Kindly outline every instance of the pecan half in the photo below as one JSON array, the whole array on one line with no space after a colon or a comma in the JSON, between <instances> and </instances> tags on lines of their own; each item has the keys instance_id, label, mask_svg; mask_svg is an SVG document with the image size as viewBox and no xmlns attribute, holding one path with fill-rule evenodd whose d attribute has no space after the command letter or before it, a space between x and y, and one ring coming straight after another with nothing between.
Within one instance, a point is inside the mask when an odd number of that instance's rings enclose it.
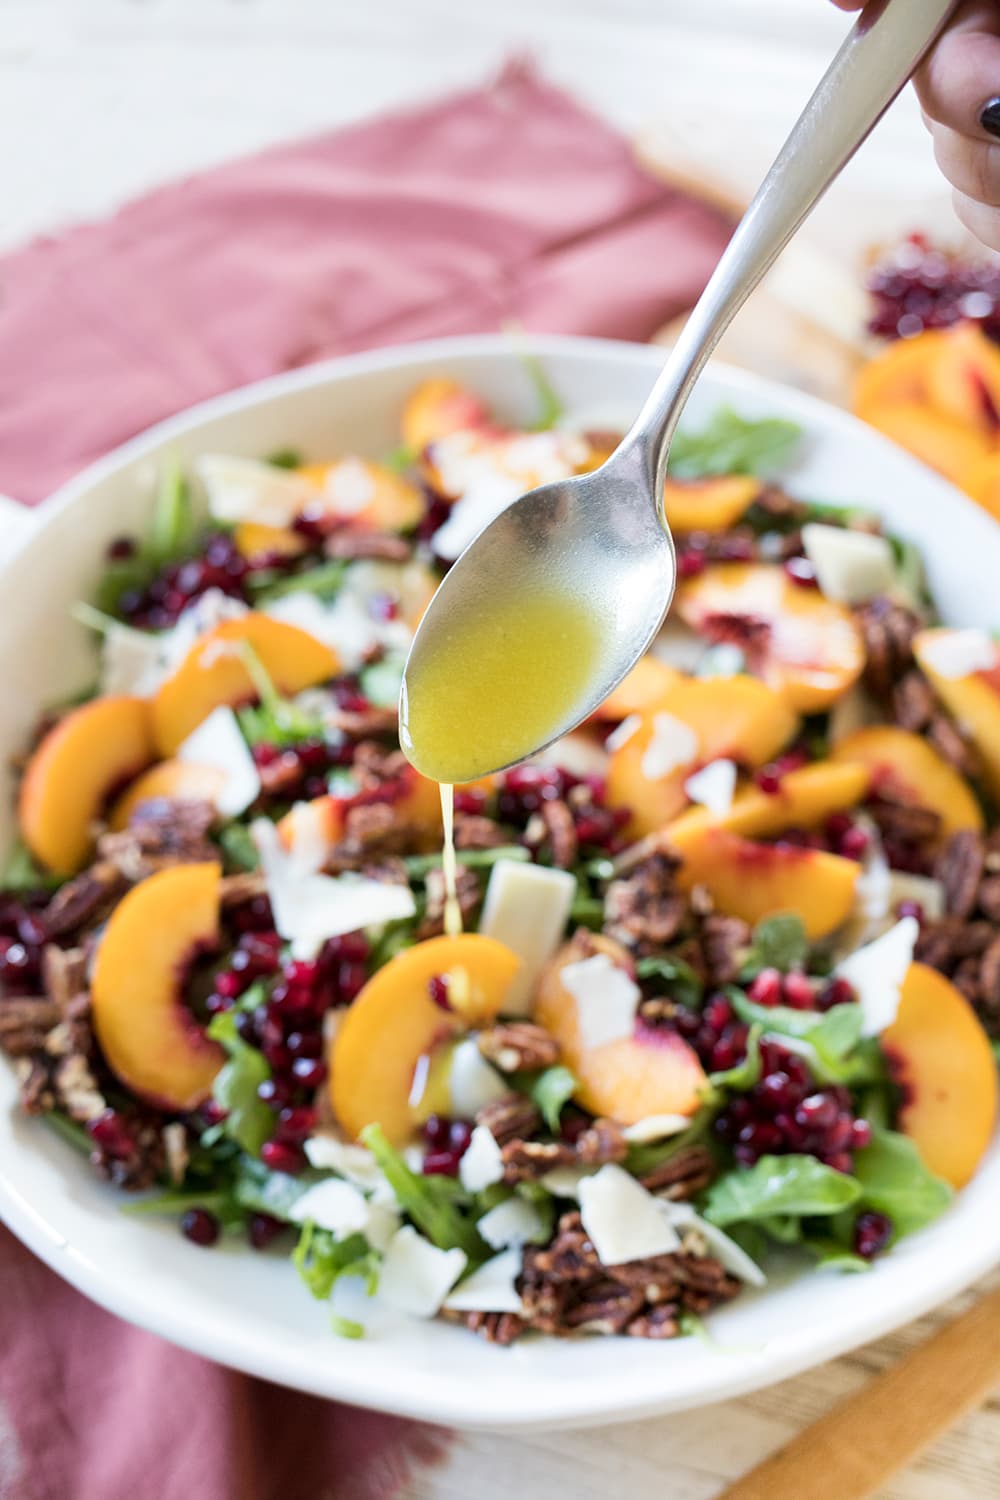
<instances>
[{"instance_id":1,"label":"pecan half","mask_svg":"<svg viewBox=\"0 0 1000 1500\"><path fill-rule=\"evenodd\" d=\"M485 1126L502 1147L514 1141L521 1142L533 1135L542 1124L540 1112L531 1100L513 1092L508 1096L483 1107L476 1113L476 1123Z\"/></svg>"},{"instance_id":2,"label":"pecan half","mask_svg":"<svg viewBox=\"0 0 1000 1500\"><path fill-rule=\"evenodd\" d=\"M47 997L26 996L0 997L0 1048L11 1057L23 1057L43 1049L47 1034L60 1021L62 1013L55 1001Z\"/></svg>"},{"instance_id":3,"label":"pecan half","mask_svg":"<svg viewBox=\"0 0 1000 1500\"><path fill-rule=\"evenodd\" d=\"M502 1146L503 1181L509 1185L538 1180L554 1168L576 1164L576 1154L573 1147L563 1142L541 1142L515 1139Z\"/></svg>"},{"instance_id":4,"label":"pecan half","mask_svg":"<svg viewBox=\"0 0 1000 1500\"><path fill-rule=\"evenodd\" d=\"M695 1145L682 1148L640 1176L639 1181L649 1191L672 1200L687 1200L693 1198L711 1184L716 1175L716 1166L710 1151L704 1146Z\"/></svg>"},{"instance_id":5,"label":"pecan half","mask_svg":"<svg viewBox=\"0 0 1000 1500\"><path fill-rule=\"evenodd\" d=\"M944 847L938 860L935 873L944 886L945 907L947 914L963 918L968 917L974 909L984 865L985 849L983 839L974 829L962 829L953 834Z\"/></svg>"},{"instance_id":6,"label":"pecan half","mask_svg":"<svg viewBox=\"0 0 1000 1500\"><path fill-rule=\"evenodd\" d=\"M528 1021L511 1021L499 1024L481 1033L478 1039L479 1052L503 1072L534 1071L548 1067L557 1062L559 1057L559 1046L555 1039L540 1026Z\"/></svg>"},{"instance_id":7,"label":"pecan half","mask_svg":"<svg viewBox=\"0 0 1000 1500\"><path fill-rule=\"evenodd\" d=\"M628 1144L620 1126L611 1119L601 1117L596 1119L580 1134L575 1143L577 1156L581 1164L598 1166L606 1164L623 1162L627 1156Z\"/></svg>"},{"instance_id":8,"label":"pecan half","mask_svg":"<svg viewBox=\"0 0 1000 1500\"><path fill-rule=\"evenodd\" d=\"M936 701L930 684L918 668L905 673L894 685L892 691L892 711L895 721L902 727L912 732L919 732L931 722L936 710Z\"/></svg>"},{"instance_id":9,"label":"pecan half","mask_svg":"<svg viewBox=\"0 0 1000 1500\"><path fill-rule=\"evenodd\" d=\"M676 889L675 880L677 861L664 853L655 853L633 869L625 878L613 880L608 887L605 897L605 928L609 935L628 945L662 946L672 941L678 933L688 912L688 899Z\"/></svg>"},{"instance_id":10,"label":"pecan half","mask_svg":"<svg viewBox=\"0 0 1000 1500\"><path fill-rule=\"evenodd\" d=\"M412 554L412 545L401 536L359 527L342 526L333 531L324 541L323 548L325 555L331 559L354 560L370 559L397 562L406 562Z\"/></svg>"}]
</instances>

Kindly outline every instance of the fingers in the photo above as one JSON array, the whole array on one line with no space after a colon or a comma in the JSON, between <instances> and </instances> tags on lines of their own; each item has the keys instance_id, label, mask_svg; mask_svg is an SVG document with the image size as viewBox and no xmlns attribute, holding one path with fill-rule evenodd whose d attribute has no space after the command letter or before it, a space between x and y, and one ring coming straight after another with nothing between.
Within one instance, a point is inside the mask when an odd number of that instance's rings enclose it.
<instances>
[{"instance_id":1,"label":"fingers","mask_svg":"<svg viewBox=\"0 0 1000 1500\"><path fill-rule=\"evenodd\" d=\"M953 201L957 216L976 238L989 248L1000 251L1000 209L981 203L957 190L953 194Z\"/></svg>"},{"instance_id":2,"label":"fingers","mask_svg":"<svg viewBox=\"0 0 1000 1500\"><path fill-rule=\"evenodd\" d=\"M938 127L934 130L934 149L937 162L945 176L958 192L989 207L1000 207L1000 140L991 142L971 140L954 130Z\"/></svg>"},{"instance_id":3,"label":"fingers","mask_svg":"<svg viewBox=\"0 0 1000 1500\"><path fill-rule=\"evenodd\" d=\"M995 0L967 0L946 32L916 72L915 81L924 113L933 123L981 141L992 139L979 122L985 105L1000 96L1000 7Z\"/></svg>"}]
</instances>

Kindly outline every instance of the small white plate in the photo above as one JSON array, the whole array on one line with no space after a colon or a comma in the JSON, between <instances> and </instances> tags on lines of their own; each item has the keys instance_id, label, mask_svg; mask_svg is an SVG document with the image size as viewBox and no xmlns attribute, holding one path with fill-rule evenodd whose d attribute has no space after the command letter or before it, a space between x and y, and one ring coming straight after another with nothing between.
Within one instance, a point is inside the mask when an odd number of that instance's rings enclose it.
<instances>
[{"instance_id":1,"label":"small white plate","mask_svg":"<svg viewBox=\"0 0 1000 1500\"><path fill-rule=\"evenodd\" d=\"M866 1275L848 1277L788 1270L710 1319L721 1350L690 1339L665 1344L598 1338L569 1343L536 1338L502 1351L455 1327L376 1316L368 1339L348 1343L330 1335L326 1306L312 1302L285 1257L258 1254L236 1243L206 1253L183 1240L173 1225L122 1216L122 1197L99 1184L72 1151L40 1124L17 1115L12 1071L0 1064L0 1212L13 1231L55 1270L104 1307L198 1353L290 1386L415 1417L469 1427L580 1425L644 1416L719 1400L774 1382L887 1332L957 1292L1000 1259L1000 1154L994 1145L976 1177L941 1220L908 1240ZM379 456L397 445L400 403L415 383L432 372L454 374L515 420L532 415L531 385L505 338L482 336L379 352L311 367L200 406L131 442L62 488L2 568L0 760L6 765L43 705L85 682L92 667L90 644L68 616L73 601L90 594L109 538L141 525L150 504L149 480L160 452L171 448L185 461L206 450L258 455L292 445L317 456L348 450ZM942 480L853 419L810 398L731 370L713 367L702 378L686 419L695 424L723 401L748 416L782 415L801 423L807 434L804 456L789 485L804 498L870 505L925 550L932 586L945 619L990 628L1000 567L1000 527ZM661 364L656 349L601 341L540 338L527 341L570 409L592 412L598 425L629 421ZM0 797L0 847L12 832L9 798Z\"/></svg>"}]
</instances>

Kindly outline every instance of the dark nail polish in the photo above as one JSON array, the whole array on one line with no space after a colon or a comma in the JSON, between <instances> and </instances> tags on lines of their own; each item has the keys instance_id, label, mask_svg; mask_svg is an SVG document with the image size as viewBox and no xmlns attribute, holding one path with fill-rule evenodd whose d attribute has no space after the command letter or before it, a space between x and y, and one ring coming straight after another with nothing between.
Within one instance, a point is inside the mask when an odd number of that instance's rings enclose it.
<instances>
[{"instance_id":1,"label":"dark nail polish","mask_svg":"<svg viewBox=\"0 0 1000 1500\"><path fill-rule=\"evenodd\" d=\"M979 121L982 127L993 136L1000 138L1000 95L988 101L980 112Z\"/></svg>"}]
</instances>

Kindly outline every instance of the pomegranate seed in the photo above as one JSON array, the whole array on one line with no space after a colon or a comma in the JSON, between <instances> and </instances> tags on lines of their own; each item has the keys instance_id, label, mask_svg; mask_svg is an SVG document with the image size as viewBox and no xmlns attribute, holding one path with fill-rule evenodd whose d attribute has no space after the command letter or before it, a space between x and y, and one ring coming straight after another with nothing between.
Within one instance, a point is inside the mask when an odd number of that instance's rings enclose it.
<instances>
[{"instance_id":1,"label":"pomegranate seed","mask_svg":"<svg viewBox=\"0 0 1000 1500\"><path fill-rule=\"evenodd\" d=\"M826 835L831 844L838 845L843 836L854 826L850 817L841 812L830 815L823 826Z\"/></svg>"},{"instance_id":2,"label":"pomegranate seed","mask_svg":"<svg viewBox=\"0 0 1000 1500\"><path fill-rule=\"evenodd\" d=\"M422 1171L424 1175L436 1175L457 1176L461 1154L450 1149L427 1152L422 1165Z\"/></svg>"},{"instance_id":3,"label":"pomegranate seed","mask_svg":"<svg viewBox=\"0 0 1000 1500\"><path fill-rule=\"evenodd\" d=\"M590 1126L591 1122L589 1118L580 1111L571 1106L563 1109L560 1118L560 1127L559 1131L560 1139L573 1146Z\"/></svg>"},{"instance_id":4,"label":"pomegranate seed","mask_svg":"<svg viewBox=\"0 0 1000 1500\"><path fill-rule=\"evenodd\" d=\"M360 992L367 981L367 971L366 964L362 962L350 961L341 964L338 969L337 982L341 1000L346 1003L354 999Z\"/></svg>"},{"instance_id":5,"label":"pomegranate seed","mask_svg":"<svg viewBox=\"0 0 1000 1500\"><path fill-rule=\"evenodd\" d=\"M849 859L858 860L862 859L868 850L870 842L869 834L862 827L852 826L841 838L837 852L842 856Z\"/></svg>"},{"instance_id":6,"label":"pomegranate seed","mask_svg":"<svg viewBox=\"0 0 1000 1500\"><path fill-rule=\"evenodd\" d=\"M886 1215L869 1210L859 1214L855 1220L853 1238L853 1245L856 1253L866 1259L872 1259L889 1244L893 1231L893 1223Z\"/></svg>"},{"instance_id":7,"label":"pomegranate seed","mask_svg":"<svg viewBox=\"0 0 1000 1500\"><path fill-rule=\"evenodd\" d=\"M853 1170L853 1159L849 1152L842 1151L829 1154L823 1154L820 1159L832 1169L847 1175L851 1174Z\"/></svg>"},{"instance_id":8,"label":"pomegranate seed","mask_svg":"<svg viewBox=\"0 0 1000 1500\"><path fill-rule=\"evenodd\" d=\"M678 553L677 560L678 575L683 578L691 578L699 575L704 572L707 562L704 552L690 548L685 548Z\"/></svg>"},{"instance_id":9,"label":"pomegranate seed","mask_svg":"<svg viewBox=\"0 0 1000 1500\"><path fill-rule=\"evenodd\" d=\"M86 1129L92 1140L111 1157L122 1159L131 1155L135 1148L135 1142L131 1131L123 1116L117 1111L109 1108L87 1123Z\"/></svg>"},{"instance_id":10,"label":"pomegranate seed","mask_svg":"<svg viewBox=\"0 0 1000 1500\"><path fill-rule=\"evenodd\" d=\"M903 899L896 905L896 914L898 918L914 917L921 925L925 920L925 911L923 905L918 901L910 899Z\"/></svg>"},{"instance_id":11,"label":"pomegranate seed","mask_svg":"<svg viewBox=\"0 0 1000 1500\"><path fill-rule=\"evenodd\" d=\"M872 1129L868 1121L864 1119L855 1119L852 1124L851 1151L861 1150L870 1145L872 1140Z\"/></svg>"},{"instance_id":12,"label":"pomegranate seed","mask_svg":"<svg viewBox=\"0 0 1000 1500\"><path fill-rule=\"evenodd\" d=\"M781 777L773 767L765 767L755 773L754 780L758 788L766 795L773 796L781 793Z\"/></svg>"},{"instance_id":13,"label":"pomegranate seed","mask_svg":"<svg viewBox=\"0 0 1000 1500\"><path fill-rule=\"evenodd\" d=\"M232 1001L240 995L246 986L246 978L230 969L222 971L216 975L214 985L216 993L225 999Z\"/></svg>"},{"instance_id":14,"label":"pomegranate seed","mask_svg":"<svg viewBox=\"0 0 1000 1500\"><path fill-rule=\"evenodd\" d=\"M320 965L314 960L294 960L285 965L284 974L287 983L296 987L312 988L320 978Z\"/></svg>"},{"instance_id":15,"label":"pomegranate seed","mask_svg":"<svg viewBox=\"0 0 1000 1500\"><path fill-rule=\"evenodd\" d=\"M228 1112L213 1099L209 1099L200 1106L200 1115L206 1126L211 1127L216 1125L226 1118Z\"/></svg>"},{"instance_id":16,"label":"pomegranate seed","mask_svg":"<svg viewBox=\"0 0 1000 1500\"><path fill-rule=\"evenodd\" d=\"M819 1008L825 1010L841 1004L856 1003L857 997L852 985L842 977L836 977L828 981L818 997Z\"/></svg>"},{"instance_id":17,"label":"pomegranate seed","mask_svg":"<svg viewBox=\"0 0 1000 1500\"><path fill-rule=\"evenodd\" d=\"M430 997L435 1005L445 1011L450 1011L449 990L447 978L441 975L434 975L429 980L427 986Z\"/></svg>"},{"instance_id":18,"label":"pomegranate seed","mask_svg":"<svg viewBox=\"0 0 1000 1500\"><path fill-rule=\"evenodd\" d=\"M303 1106L281 1109L276 1135L283 1142L298 1142L306 1139L316 1130L317 1116L315 1109Z\"/></svg>"},{"instance_id":19,"label":"pomegranate seed","mask_svg":"<svg viewBox=\"0 0 1000 1500\"><path fill-rule=\"evenodd\" d=\"M260 1159L269 1170L296 1175L305 1169L308 1161L300 1147L288 1142L271 1139L264 1143L260 1151Z\"/></svg>"},{"instance_id":20,"label":"pomegranate seed","mask_svg":"<svg viewBox=\"0 0 1000 1500\"><path fill-rule=\"evenodd\" d=\"M247 1225L247 1235L250 1245L257 1250L264 1250L288 1228L282 1221L264 1213L255 1213L250 1216Z\"/></svg>"},{"instance_id":21,"label":"pomegranate seed","mask_svg":"<svg viewBox=\"0 0 1000 1500\"><path fill-rule=\"evenodd\" d=\"M425 1122L423 1128L424 1138L429 1146L436 1149L446 1149L449 1143L451 1122L445 1117L433 1113Z\"/></svg>"},{"instance_id":22,"label":"pomegranate seed","mask_svg":"<svg viewBox=\"0 0 1000 1500\"><path fill-rule=\"evenodd\" d=\"M216 1216L202 1207L192 1207L185 1212L180 1222L181 1232L192 1242L202 1247L209 1247L215 1244L220 1237L221 1227Z\"/></svg>"},{"instance_id":23,"label":"pomegranate seed","mask_svg":"<svg viewBox=\"0 0 1000 1500\"><path fill-rule=\"evenodd\" d=\"M294 1031L288 1035L285 1045L291 1056L296 1059L303 1058L315 1059L321 1056L323 1051L323 1042L320 1033Z\"/></svg>"},{"instance_id":24,"label":"pomegranate seed","mask_svg":"<svg viewBox=\"0 0 1000 1500\"><path fill-rule=\"evenodd\" d=\"M257 1086L257 1094L261 1101L278 1110L282 1109L290 1103L291 1092L288 1084L282 1079L272 1077L264 1080Z\"/></svg>"},{"instance_id":25,"label":"pomegranate seed","mask_svg":"<svg viewBox=\"0 0 1000 1500\"><path fill-rule=\"evenodd\" d=\"M750 1000L759 1005L774 1007L781 1004L783 992L783 977L778 969L766 968L761 970L751 983L747 992Z\"/></svg>"},{"instance_id":26,"label":"pomegranate seed","mask_svg":"<svg viewBox=\"0 0 1000 1500\"><path fill-rule=\"evenodd\" d=\"M320 1058L314 1058L298 1057L292 1063L292 1074L295 1081L300 1087L311 1090L320 1087L327 1077L327 1068L325 1062Z\"/></svg>"},{"instance_id":27,"label":"pomegranate seed","mask_svg":"<svg viewBox=\"0 0 1000 1500\"><path fill-rule=\"evenodd\" d=\"M468 1122L459 1120L451 1123L449 1131L449 1145L452 1150L457 1151L460 1155L464 1154L470 1143L472 1134L472 1127Z\"/></svg>"},{"instance_id":28,"label":"pomegranate seed","mask_svg":"<svg viewBox=\"0 0 1000 1500\"><path fill-rule=\"evenodd\" d=\"M792 972L784 976L782 984L782 997L785 1005L798 1010L809 1010L814 1007L815 999L815 992L813 984L804 974L797 972Z\"/></svg>"},{"instance_id":29,"label":"pomegranate seed","mask_svg":"<svg viewBox=\"0 0 1000 1500\"><path fill-rule=\"evenodd\" d=\"M836 1102L827 1095L820 1093L808 1097L799 1104L794 1115L796 1123L806 1128L825 1130L835 1123L838 1117Z\"/></svg>"},{"instance_id":30,"label":"pomegranate seed","mask_svg":"<svg viewBox=\"0 0 1000 1500\"><path fill-rule=\"evenodd\" d=\"M484 812L486 805L486 795L484 791L474 790L472 791L456 791L454 795L454 807L456 813L468 815L480 815Z\"/></svg>"}]
</instances>

